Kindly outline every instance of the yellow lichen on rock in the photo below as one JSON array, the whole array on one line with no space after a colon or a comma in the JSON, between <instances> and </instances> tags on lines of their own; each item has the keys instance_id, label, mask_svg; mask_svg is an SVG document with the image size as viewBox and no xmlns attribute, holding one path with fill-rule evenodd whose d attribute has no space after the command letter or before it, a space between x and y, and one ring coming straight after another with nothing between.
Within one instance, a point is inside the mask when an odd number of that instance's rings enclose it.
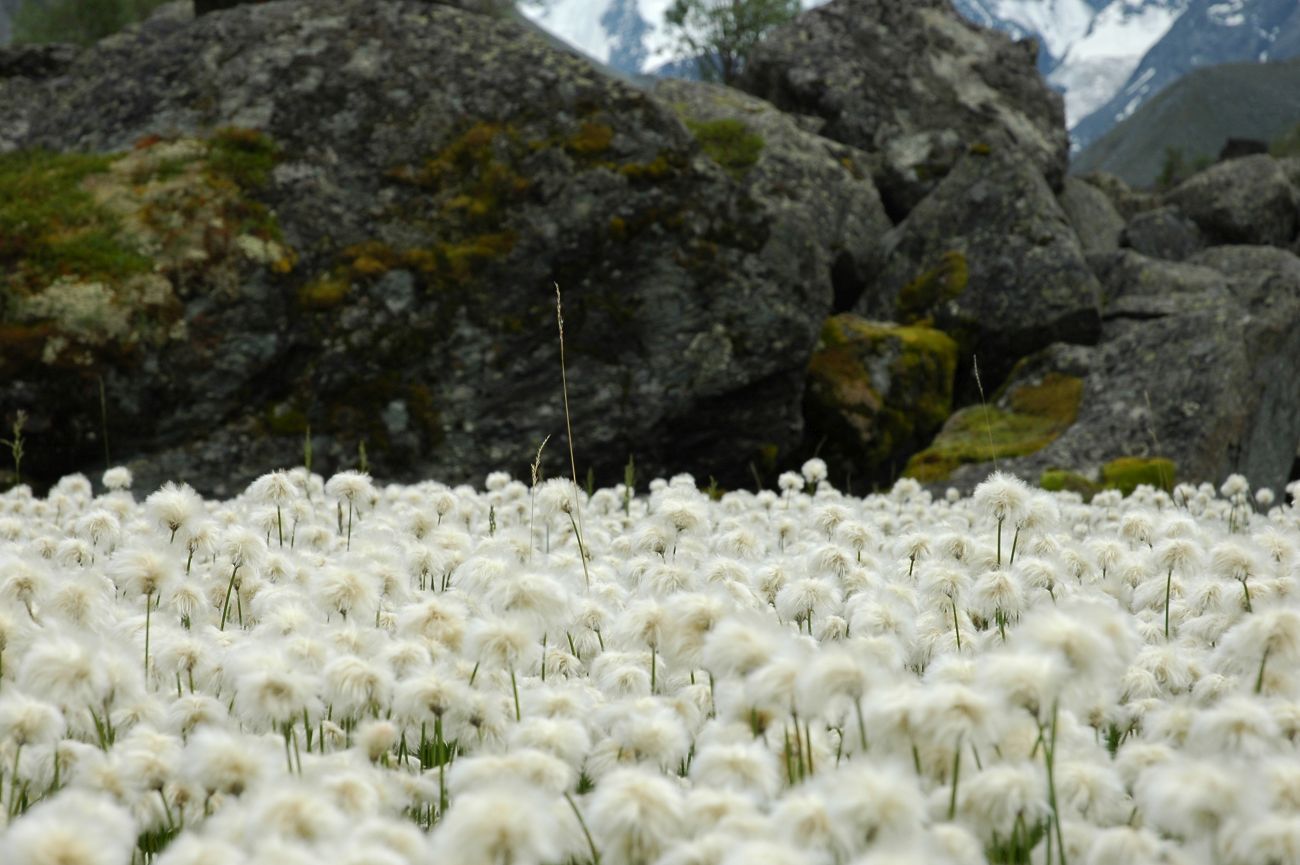
<instances>
[{"instance_id":1,"label":"yellow lichen on rock","mask_svg":"<svg viewBox=\"0 0 1300 865\"><path fill-rule=\"evenodd\" d=\"M1028 455L1046 447L1075 422L1083 394L1083 379L1050 371L1035 382L1010 386L1004 397L991 406L971 406L953 414L930 446L909 460L905 475L926 482L944 481L960 465Z\"/></svg>"}]
</instances>

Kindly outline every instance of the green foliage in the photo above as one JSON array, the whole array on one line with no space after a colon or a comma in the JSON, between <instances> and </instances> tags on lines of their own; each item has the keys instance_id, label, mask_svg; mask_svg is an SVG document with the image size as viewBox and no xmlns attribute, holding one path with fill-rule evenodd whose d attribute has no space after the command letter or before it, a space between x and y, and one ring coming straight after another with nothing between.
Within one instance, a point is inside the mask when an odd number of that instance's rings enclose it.
<instances>
[{"instance_id":1,"label":"green foliage","mask_svg":"<svg viewBox=\"0 0 1300 865\"><path fill-rule=\"evenodd\" d=\"M1156 182L1158 190L1167 190L1176 186L1213 164L1213 159L1206 155L1201 155L1189 160L1183 150L1177 147L1167 147L1159 176Z\"/></svg>"},{"instance_id":2,"label":"green foliage","mask_svg":"<svg viewBox=\"0 0 1300 865\"><path fill-rule=\"evenodd\" d=\"M1277 158L1300 157L1300 122L1272 141L1269 150L1270 154Z\"/></svg>"},{"instance_id":3,"label":"green foliage","mask_svg":"<svg viewBox=\"0 0 1300 865\"><path fill-rule=\"evenodd\" d=\"M732 85L738 78L750 53L768 31L795 18L800 12L800 0L675 0L665 15L665 23L675 34L681 55L697 58L701 79Z\"/></svg>"},{"instance_id":4,"label":"green foliage","mask_svg":"<svg viewBox=\"0 0 1300 865\"><path fill-rule=\"evenodd\" d=\"M737 119L728 118L709 121L686 119L686 124L709 157L734 175L742 174L756 163L764 146L764 139L751 131L745 123Z\"/></svg>"},{"instance_id":5,"label":"green foliage","mask_svg":"<svg viewBox=\"0 0 1300 865\"><path fill-rule=\"evenodd\" d=\"M13 18L13 37L15 43L48 43L63 42L89 45L146 17L166 0L53 0L49 2L25 1Z\"/></svg>"}]
</instances>

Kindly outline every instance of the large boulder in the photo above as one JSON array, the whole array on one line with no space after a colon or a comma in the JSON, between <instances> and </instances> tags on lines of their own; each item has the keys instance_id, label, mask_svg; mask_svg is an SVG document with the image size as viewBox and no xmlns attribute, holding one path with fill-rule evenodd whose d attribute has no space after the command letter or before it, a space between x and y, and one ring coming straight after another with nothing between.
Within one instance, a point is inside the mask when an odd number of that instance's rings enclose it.
<instances>
[{"instance_id":1,"label":"large boulder","mask_svg":"<svg viewBox=\"0 0 1300 865\"><path fill-rule=\"evenodd\" d=\"M857 149L807 131L791 117L766 102L732 88L692 81L667 79L656 84L654 95L674 108L710 156L728 169L770 216L772 241L764 253L797 263L803 271L831 274L836 312L852 309L874 274L882 238L892 227L866 167L867 157Z\"/></svg>"},{"instance_id":2,"label":"large boulder","mask_svg":"<svg viewBox=\"0 0 1300 865\"><path fill-rule=\"evenodd\" d=\"M1059 189L1067 163L1068 145L1061 97L1048 88L1036 70L1036 45L1031 41L1016 42L1003 34L962 21L946 0L833 0L769 34L750 55L740 85L789 112L822 118L824 135L880 156L877 181L891 215L898 219L911 210L973 145L1008 141Z\"/></svg>"},{"instance_id":3,"label":"large boulder","mask_svg":"<svg viewBox=\"0 0 1300 865\"><path fill-rule=\"evenodd\" d=\"M843 489L859 489L892 485L911 455L925 446L951 413L957 356L957 344L941 332L930 328L868 321L850 313L828 319L809 365L805 405L809 440L816 443L816 451L834 470L833 480Z\"/></svg>"},{"instance_id":4,"label":"large boulder","mask_svg":"<svg viewBox=\"0 0 1300 865\"><path fill-rule=\"evenodd\" d=\"M67 70L79 52L78 46L67 44L24 44L22 45L0 45L0 79L13 78L22 78L38 80L56 76Z\"/></svg>"},{"instance_id":5,"label":"large boulder","mask_svg":"<svg viewBox=\"0 0 1300 865\"><path fill-rule=\"evenodd\" d=\"M993 431L999 468L1056 486L1072 476L1084 484L1113 483L1115 478L1145 471L1166 479L1219 481L1232 472L1244 473L1254 484L1279 490L1287 482L1300 436L1300 260L1286 251L1256 247L1225 247L1208 250L1185 263L1151 262L1144 267L1136 253L1123 253L1107 283L1121 295L1109 306L1105 340L1097 346L1055 345L1021 363L993 404ZM908 471L928 481L968 488L982 480L995 465L975 434L986 428L978 405L953 415L930 448L917 455ZM1077 382L1069 392L1069 412L1057 411L1057 426L1015 418L1017 394L1037 393L1060 410L1065 382Z\"/></svg>"},{"instance_id":6,"label":"large boulder","mask_svg":"<svg viewBox=\"0 0 1300 865\"><path fill-rule=\"evenodd\" d=\"M1077 233L1084 254L1091 254L1111 252L1118 248L1125 222L1106 194L1091 184L1073 177L1067 177L1058 199L1070 223Z\"/></svg>"},{"instance_id":7,"label":"large boulder","mask_svg":"<svg viewBox=\"0 0 1300 865\"><path fill-rule=\"evenodd\" d=\"M1219 163L1191 177L1166 195L1167 202L1177 206L1198 225L1212 244L1265 244L1286 247L1296 238L1298 222L1296 192L1282 166L1270 156L1258 155Z\"/></svg>"},{"instance_id":8,"label":"large boulder","mask_svg":"<svg viewBox=\"0 0 1300 865\"><path fill-rule=\"evenodd\" d=\"M865 295L857 310L866 317L906 323L925 319L957 339L965 369L970 369L972 355L977 358L985 387L995 387L1019 358L1058 341L1095 343L1100 331L1100 291L1075 234L1050 187L1036 168L1014 152L976 150L964 157L932 193L887 236L881 276Z\"/></svg>"},{"instance_id":9,"label":"large boulder","mask_svg":"<svg viewBox=\"0 0 1300 865\"><path fill-rule=\"evenodd\" d=\"M725 164L671 107L505 21L422 2L303 0L245 5L189 21L153 20L84 51L61 77L16 88L1 80L0 225L23 227L0 244L0 406L29 411L27 468L39 479L103 464L107 443L114 463L130 457L142 489L172 477L213 493L230 493L264 470L301 461L308 428L318 470L354 466L363 442L374 471L387 477L474 481L493 468L521 473L546 435L555 472L564 447L554 286L562 288L569 394L579 467L612 481L630 453L649 473L690 469L740 484L757 454L787 453L800 442L802 389L809 356L834 299L834 269L869 273L871 185L829 156L776 167L759 159L754 165ZM845 183L846 233L795 216L817 190ZM756 170L794 190L784 197L746 176ZM809 252L824 241L839 251L835 257Z\"/></svg>"},{"instance_id":10,"label":"large boulder","mask_svg":"<svg viewBox=\"0 0 1300 865\"><path fill-rule=\"evenodd\" d=\"M1105 194L1122 218L1127 221L1142 212L1160 206L1159 197L1152 193L1133 189L1122 179L1117 176L1103 172L1095 172L1081 178L1087 183Z\"/></svg>"},{"instance_id":11,"label":"large boulder","mask_svg":"<svg viewBox=\"0 0 1300 865\"><path fill-rule=\"evenodd\" d=\"M1204 248L1205 244L1204 236L1195 223L1184 215L1177 207L1164 206L1137 214L1124 226L1120 241L1121 245L1149 257L1178 261L1184 260Z\"/></svg>"}]
</instances>

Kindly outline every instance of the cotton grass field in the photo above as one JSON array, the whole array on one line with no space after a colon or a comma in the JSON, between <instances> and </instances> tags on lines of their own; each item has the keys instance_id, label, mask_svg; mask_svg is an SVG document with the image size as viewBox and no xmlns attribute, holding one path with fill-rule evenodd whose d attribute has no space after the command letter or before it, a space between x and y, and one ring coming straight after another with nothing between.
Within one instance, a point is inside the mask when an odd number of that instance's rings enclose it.
<instances>
[{"instance_id":1,"label":"cotton grass field","mask_svg":"<svg viewBox=\"0 0 1300 865\"><path fill-rule=\"evenodd\" d=\"M265 475L232 501L205 501L182 485L134 495L126 469L106 472L101 496L83 476L66 477L41 500L21 486L0 497L0 853L4 865L529 863L831 865L850 863L1300 863L1300 609L1296 598L1300 513L1234 476L1224 486L1098 494L1090 504L994 474L969 497L934 499L911 481L863 500L832 490L817 460L781 478L781 492L709 494L685 474L637 492L621 486L586 495L562 479L528 484L494 473L483 491L434 483L380 487L356 471L325 480L302 469Z\"/></svg>"}]
</instances>

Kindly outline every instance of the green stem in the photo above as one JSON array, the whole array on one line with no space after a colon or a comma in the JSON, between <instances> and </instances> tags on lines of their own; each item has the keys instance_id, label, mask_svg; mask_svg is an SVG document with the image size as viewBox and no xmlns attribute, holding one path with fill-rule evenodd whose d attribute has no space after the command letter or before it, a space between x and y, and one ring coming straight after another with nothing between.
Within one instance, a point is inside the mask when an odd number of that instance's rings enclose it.
<instances>
[{"instance_id":1,"label":"green stem","mask_svg":"<svg viewBox=\"0 0 1300 865\"><path fill-rule=\"evenodd\" d=\"M863 711L860 698L854 702L861 747L865 753L868 747Z\"/></svg>"},{"instance_id":2,"label":"green stem","mask_svg":"<svg viewBox=\"0 0 1300 865\"><path fill-rule=\"evenodd\" d=\"M569 793L565 792L563 795L573 812L583 832L591 852L591 861L592 865L600 865L600 855L592 836L584 819L575 801Z\"/></svg>"},{"instance_id":3,"label":"green stem","mask_svg":"<svg viewBox=\"0 0 1300 865\"><path fill-rule=\"evenodd\" d=\"M1172 568L1169 568L1167 575L1165 605L1165 609L1164 634L1167 641L1170 636L1170 610L1172 579Z\"/></svg>"},{"instance_id":4,"label":"green stem","mask_svg":"<svg viewBox=\"0 0 1300 865\"><path fill-rule=\"evenodd\" d=\"M1262 688L1264 680L1265 668L1269 653L1269 647L1266 646L1262 655L1254 687L1254 693L1258 694L1262 692Z\"/></svg>"},{"instance_id":5,"label":"green stem","mask_svg":"<svg viewBox=\"0 0 1300 865\"><path fill-rule=\"evenodd\" d=\"M240 566L236 564L232 569L223 604L222 615L219 630L223 631L228 618L231 595L234 588L237 572Z\"/></svg>"},{"instance_id":6,"label":"green stem","mask_svg":"<svg viewBox=\"0 0 1300 865\"><path fill-rule=\"evenodd\" d=\"M144 674L147 685L149 670L151 613L152 609L151 598L152 593L146 593L146 628L144 658Z\"/></svg>"},{"instance_id":7,"label":"green stem","mask_svg":"<svg viewBox=\"0 0 1300 865\"><path fill-rule=\"evenodd\" d=\"M947 817L948 821L954 820L956 812L958 785L961 763L961 754L960 737L959 735L953 759L953 780Z\"/></svg>"},{"instance_id":8,"label":"green stem","mask_svg":"<svg viewBox=\"0 0 1300 865\"><path fill-rule=\"evenodd\" d=\"M521 713L518 689L517 684L515 670L511 668L510 673L514 701L515 713L517 722L521 721Z\"/></svg>"}]
</instances>

